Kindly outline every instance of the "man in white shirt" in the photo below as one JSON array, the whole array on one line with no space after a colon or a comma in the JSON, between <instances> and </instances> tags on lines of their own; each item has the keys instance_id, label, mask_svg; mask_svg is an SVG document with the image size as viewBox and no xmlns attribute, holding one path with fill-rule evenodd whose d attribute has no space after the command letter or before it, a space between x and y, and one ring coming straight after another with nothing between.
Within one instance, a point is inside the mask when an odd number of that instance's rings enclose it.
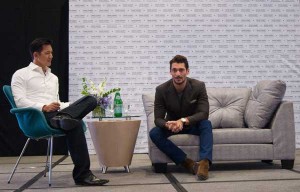
<instances>
[{"instance_id":1,"label":"man in white shirt","mask_svg":"<svg viewBox=\"0 0 300 192\"><path fill-rule=\"evenodd\" d=\"M96 107L97 103L96 99L91 96L86 96L71 104L69 103L60 102L58 93L59 85L57 76L52 73L50 67L53 56L52 41L44 38L37 38L30 45L30 53L33 60L27 67L17 70L13 75L11 85L14 98L17 107L32 107L42 111L44 114L48 122L52 127L61 129L65 132L69 151L74 164L73 175L73 179L77 185L87 185L96 186L103 185L109 181L105 179L98 179L90 170L90 162L86 140L83 129L82 128L81 119Z\"/></svg>"}]
</instances>

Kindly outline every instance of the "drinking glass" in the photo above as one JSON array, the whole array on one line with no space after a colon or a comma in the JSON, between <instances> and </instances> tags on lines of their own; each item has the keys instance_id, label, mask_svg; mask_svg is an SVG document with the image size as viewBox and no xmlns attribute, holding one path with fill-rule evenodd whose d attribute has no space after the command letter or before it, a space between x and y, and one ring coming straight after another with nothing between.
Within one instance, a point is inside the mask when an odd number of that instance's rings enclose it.
<instances>
[{"instance_id":1,"label":"drinking glass","mask_svg":"<svg viewBox=\"0 0 300 192\"><path fill-rule=\"evenodd\" d=\"M113 117L114 115L114 107L112 106L114 106L112 102L111 104L109 104L106 110L106 114L108 114L105 116L109 117Z\"/></svg>"},{"instance_id":2,"label":"drinking glass","mask_svg":"<svg viewBox=\"0 0 300 192\"><path fill-rule=\"evenodd\" d=\"M125 118L126 116L130 116L130 106L131 108L130 104L123 104L123 109Z\"/></svg>"}]
</instances>

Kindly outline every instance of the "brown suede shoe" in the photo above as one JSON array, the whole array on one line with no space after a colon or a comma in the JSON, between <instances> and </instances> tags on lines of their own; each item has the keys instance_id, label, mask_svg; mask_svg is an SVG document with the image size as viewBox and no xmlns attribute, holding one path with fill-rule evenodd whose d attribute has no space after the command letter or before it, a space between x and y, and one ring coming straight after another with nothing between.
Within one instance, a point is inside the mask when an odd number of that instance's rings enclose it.
<instances>
[{"instance_id":1,"label":"brown suede shoe","mask_svg":"<svg viewBox=\"0 0 300 192\"><path fill-rule=\"evenodd\" d=\"M198 169L199 164L196 162L188 158L186 158L186 159L182 164L182 166L186 168L189 172L195 175Z\"/></svg>"},{"instance_id":2,"label":"brown suede shoe","mask_svg":"<svg viewBox=\"0 0 300 192\"><path fill-rule=\"evenodd\" d=\"M207 159L203 159L205 160L201 160L199 163L199 165L196 176L197 176L198 180L207 180L208 178L209 162Z\"/></svg>"}]
</instances>

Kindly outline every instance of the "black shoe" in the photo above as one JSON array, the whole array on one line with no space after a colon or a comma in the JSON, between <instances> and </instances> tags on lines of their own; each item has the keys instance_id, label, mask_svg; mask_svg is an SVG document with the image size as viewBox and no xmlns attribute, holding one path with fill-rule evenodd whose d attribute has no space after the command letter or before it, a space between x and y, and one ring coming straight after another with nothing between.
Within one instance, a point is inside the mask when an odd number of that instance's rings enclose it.
<instances>
[{"instance_id":1,"label":"black shoe","mask_svg":"<svg viewBox=\"0 0 300 192\"><path fill-rule=\"evenodd\" d=\"M60 128L64 130L70 130L78 126L82 126L81 125L80 121L77 120L70 117L71 116L65 115L60 115L53 117L50 121L51 126L52 126L56 128Z\"/></svg>"},{"instance_id":2,"label":"black shoe","mask_svg":"<svg viewBox=\"0 0 300 192\"><path fill-rule=\"evenodd\" d=\"M80 181L76 181L75 183L76 185L91 186L101 186L109 182L109 180L104 179L100 179L95 176L96 175L90 174L89 176L84 179Z\"/></svg>"}]
</instances>

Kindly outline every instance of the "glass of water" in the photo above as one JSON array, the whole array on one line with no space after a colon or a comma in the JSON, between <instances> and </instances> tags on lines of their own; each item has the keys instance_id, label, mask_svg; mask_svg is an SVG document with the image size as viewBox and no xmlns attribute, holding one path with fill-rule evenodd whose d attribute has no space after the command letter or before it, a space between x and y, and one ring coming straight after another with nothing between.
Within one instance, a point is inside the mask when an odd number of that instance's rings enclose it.
<instances>
[{"instance_id":1,"label":"glass of water","mask_svg":"<svg viewBox=\"0 0 300 192\"><path fill-rule=\"evenodd\" d=\"M106 109L106 116L109 117L113 117L114 115L114 107L113 103L112 103L108 105Z\"/></svg>"},{"instance_id":2,"label":"glass of water","mask_svg":"<svg viewBox=\"0 0 300 192\"><path fill-rule=\"evenodd\" d=\"M131 105L129 104L123 104L123 112L124 112L123 116L128 117L126 116L130 116L130 111Z\"/></svg>"}]
</instances>

